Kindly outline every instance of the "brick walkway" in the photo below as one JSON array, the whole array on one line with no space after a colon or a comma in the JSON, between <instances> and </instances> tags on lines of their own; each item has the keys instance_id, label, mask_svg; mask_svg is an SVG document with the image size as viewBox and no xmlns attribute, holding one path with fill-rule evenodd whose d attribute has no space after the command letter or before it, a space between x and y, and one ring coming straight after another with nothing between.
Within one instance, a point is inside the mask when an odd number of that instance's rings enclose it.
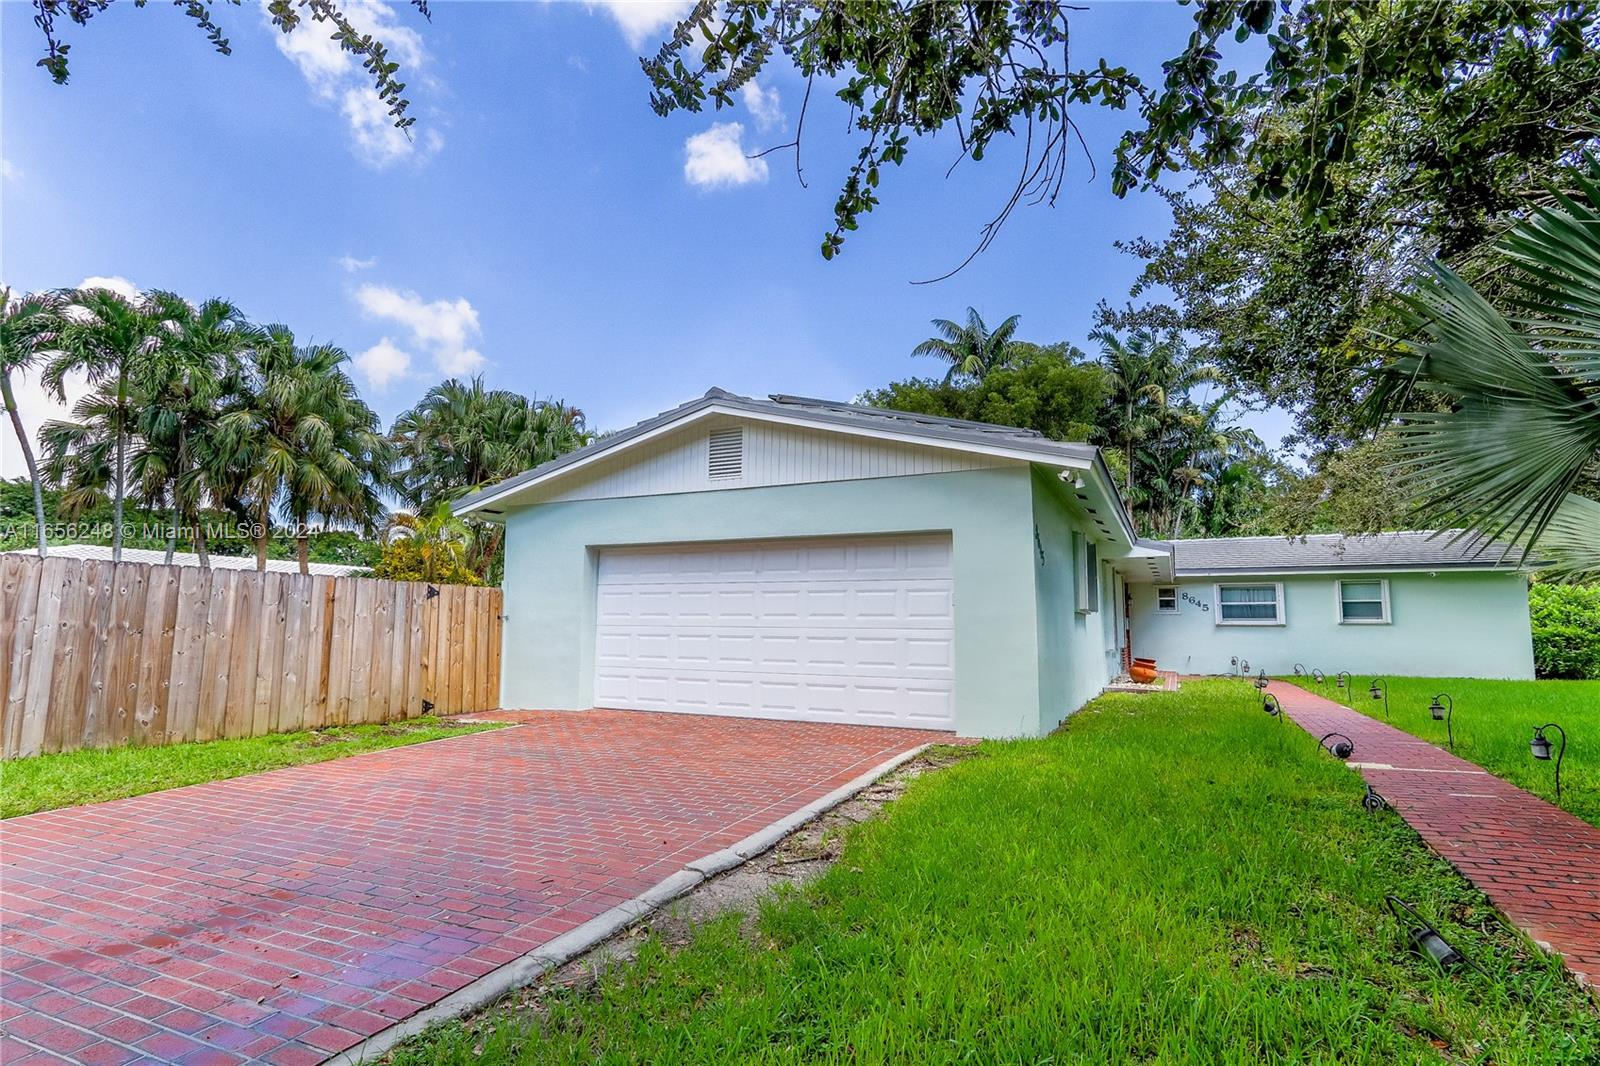
<instances>
[{"instance_id":1,"label":"brick walkway","mask_svg":"<svg viewBox=\"0 0 1600 1066\"><path fill-rule=\"evenodd\" d=\"M1349 762L1415 828L1433 850L1452 863L1491 899L1496 907L1544 947L1562 956L1568 968L1586 985L1600 984L1600 830L1466 761L1398 729L1286 682L1272 682L1269 687L1290 717L1317 738L1335 729L1353 739L1355 752Z\"/></svg>"},{"instance_id":2,"label":"brick walkway","mask_svg":"<svg viewBox=\"0 0 1600 1066\"><path fill-rule=\"evenodd\" d=\"M630 712L517 713L518 727L5 821L0 896L0 1057L7 1066L60 1062L317 1063L653 885L691 861L743 838L907 749L948 733Z\"/></svg>"}]
</instances>

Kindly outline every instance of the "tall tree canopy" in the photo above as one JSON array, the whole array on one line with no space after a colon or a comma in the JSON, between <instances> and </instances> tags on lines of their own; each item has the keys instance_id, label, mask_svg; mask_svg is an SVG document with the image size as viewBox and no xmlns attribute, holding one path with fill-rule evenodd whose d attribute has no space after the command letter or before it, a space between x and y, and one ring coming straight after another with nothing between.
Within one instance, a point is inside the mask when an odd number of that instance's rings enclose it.
<instances>
[{"instance_id":1,"label":"tall tree canopy","mask_svg":"<svg viewBox=\"0 0 1600 1066\"><path fill-rule=\"evenodd\" d=\"M1146 262L1128 308L1102 307L1101 324L1118 329L1145 327L1184 330L1233 382L1299 413L1300 430L1320 447L1341 447L1360 432L1359 409L1374 363L1366 336L1401 327L1391 296L1435 257L1493 293L1491 241L1542 201L1556 175L1600 139L1600 35L1594 6L1462 0L1454 3L1352 4L1325 24L1342 70L1328 72L1312 102L1295 93L1258 102L1246 150L1233 161L1205 166L1191 188L1166 192L1175 223L1166 240L1132 240L1123 247ZM1281 169L1281 148L1319 127L1338 147L1337 158L1293 180ZM1333 124L1315 100L1347 100Z\"/></svg>"},{"instance_id":2,"label":"tall tree canopy","mask_svg":"<svg viewBox=\"0 0 1600 1066\"><path fill-rule=\"evenodd\" d=\"M778 0L700 0L654 57L643 60L657 113L733 106L742 87L778 59L807 79L806 100L792 145L798 170L812 88L828 86L849 113L859 151L842 184L821 249L830 258L877 204L885 169L903 163L914 141L953 127L961 159L981 160L999 141L1014 140L1023 152L1015 183L977 245L981 251L1019 202L1056 198L1077 136L1073 110L1082 106L1137 107L1139 118L1115 150L1111 182L1118 195L1187 166L1241 165L1253 195L1290 199L1310 218L1338 206L1344 166L1360 159L1364 144L1378 132L1412 139L1417 160L1427 168L1413 179L1456 197L1469 197L1484 167L1474 163L1499 146L1525 155L1506 116L1524 113L1547 90L1563 101L1575 99L1542 78L1541 65L1593 64L1596 14L1592 6L1547 0L1469 0L1450 6L1431 0L1209 0L1193 5L1194 29L1186 46L1164 64L1161 84L1148 83L1108 56L1085 64L1070 52L1070 19L1078 5L1044 0L843 3ZM1436 100L1442 136L1417 135L1427 110L1417 111L1410 129L1394 120L1407 103ZM1222 48L1262 37L1267 59L1250 73L1227 61ZM1506 143L1486 149L1479 130L1484 118L1500 119ZM1562 79L1578 86L1586 74Z\"/></svg>"}]
</instances>

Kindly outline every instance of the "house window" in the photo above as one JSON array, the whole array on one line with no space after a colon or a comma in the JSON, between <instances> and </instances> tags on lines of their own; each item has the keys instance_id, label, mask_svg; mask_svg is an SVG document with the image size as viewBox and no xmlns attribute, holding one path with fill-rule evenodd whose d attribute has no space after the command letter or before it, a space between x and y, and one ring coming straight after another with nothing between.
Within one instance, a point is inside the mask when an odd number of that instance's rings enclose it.
<instances>
[{"instance_id":1,"label":"house window","mask_svg":"<svg viewBox=\"0 0 1600 1066\"><path fill-rule=\"evenodd\" d=\"M1390 622L1388 581L1384 579L1367 580L1341 580L1336 582L1338 598L1338 619L1341 624L1386 624Z\"/></svg>"},{"instance_id":2,"label":"house window","mask_svg":"<svg viewBox=\"0 0 1600 1066\"><path fill-rule=\"evenodd\" d=\"M1079 572L1077 603L1077 613L1093 613L1099 610L1100 593L1099 588L1099 564L1096 544L1079 534L1074 534L1075 541L1082 543L1081 564Z\"/></svg>"},{"instance_id":3,"label":"house window","mask_svg":"<svg viewBox=\"0 0 1600 1066\"><path fill-rule=\"evenodd\" d=\"M1156 588L1156 613L1175 614L1179 612L1178 589L1174 586L1162 586Z\"/></svg>"},{"instance_id":4,"label":"house window","mask_svg":"<svg viewBox=\"0 0 1600 1066\"><path fill-rule=\"evenodd\" d=\"M1233 584L1216 586L1216 602L1218 606L1217 625L1280 625L1284 623L1284 613L1281 583Z\"/></svg>"}]
</instances>

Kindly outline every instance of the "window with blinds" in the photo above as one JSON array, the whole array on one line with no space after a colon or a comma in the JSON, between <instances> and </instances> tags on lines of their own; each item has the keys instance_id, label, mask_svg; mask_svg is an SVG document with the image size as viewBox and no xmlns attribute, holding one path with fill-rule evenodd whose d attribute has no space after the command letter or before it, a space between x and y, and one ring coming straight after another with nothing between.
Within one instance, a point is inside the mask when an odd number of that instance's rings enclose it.
<instances>
[{"instance_id":1,"label":"window with blinds","mask_svg":"<svg viewBox=\"0 0 1600 1066\"><path fill-rule=\"evenodd\" d=\"M1342 580L1337 582L1339 618L1340 624L1386 624L1389 620L1388 580L1374 579L1370 580Z\"/></svg>"}]
</instances>

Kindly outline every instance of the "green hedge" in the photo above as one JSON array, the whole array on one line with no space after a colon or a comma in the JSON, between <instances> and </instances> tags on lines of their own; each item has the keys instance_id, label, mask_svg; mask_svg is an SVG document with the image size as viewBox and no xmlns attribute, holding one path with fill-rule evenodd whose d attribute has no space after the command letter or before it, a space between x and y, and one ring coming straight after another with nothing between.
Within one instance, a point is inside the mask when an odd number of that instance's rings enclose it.
<instances>
[{"instance_id":1,"label":"green hedge","mask_svg":"<svg viewBox=\"0 0 1600 1066\"><path fill-rule=\"evenodd\" d=\"M1535 665L1539 678L1600 679L1600 585L1561 585L1538 583L1530 588L1530 608Z\"/></svg>"}]
</instances>

